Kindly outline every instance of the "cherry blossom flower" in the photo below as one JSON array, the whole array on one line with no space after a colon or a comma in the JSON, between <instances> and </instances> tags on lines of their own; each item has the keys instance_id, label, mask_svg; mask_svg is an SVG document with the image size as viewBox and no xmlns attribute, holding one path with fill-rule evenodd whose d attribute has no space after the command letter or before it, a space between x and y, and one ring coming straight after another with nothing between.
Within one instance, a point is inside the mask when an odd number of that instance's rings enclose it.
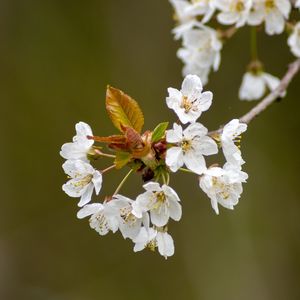
<instances>
[{"instance_id":1,"label":"cherry blossom flower","mask_svg":"<svg viewBox=\"0 0 300 300\"><path fill-rule=\"evenodd\" d=\"M142 214L142 218L138 218L132 213L132 209L133 209L132 205L134 201L124 196L120 195L115 195L111 201L109 203L119 211L118 216L119 225L118 226L120 231L125 239L128 238L132 239L137 236L141 228L143 222L148 222L149 217L147 213Z\"/></svg>"},{"instance_id":2,"label":"cherry blossom flower","mask_svg":"<svg viewBox=\"0 0 300 300\"><path fill-rule=\"evenodd\" d=\"M77 216L80 219L90 216L89 223L90 223L90 227L96 231L101 235L106 235L111 230L114 234L118 230L119 226L119 218L118 220L119 213L118 209L109 202L104 202L103 204L99 203L95 203L86 205L80 210L78 211Z\"/></svg>"},{"instance_id":3,"label":"cherry blossom flower","mask_svg":"<svg viewBox=\"0 0 300 300\"><path fill-rule=\"evenodd\" d=\"M236 24L236 27L239 27L244 26L247 20L252 4L252 0L216 0L215 2L215 6L221 11L217 16L218 22L222 24L227 25Z\"/></svg>"},{"instance_id":4,"label":"cherry blossom flower","mask_svg":"<svg viewBox=\"0 0 300 300\"><path fill-rule=\"evenodd\" d=\"M209 21L213 15L216 9L215 4L215 0L191 0L191 4L187 7L186 8L186 13L197 16L203 16L201 23L203 23L203 24Z\"/></svg>"},{"instance_id":5,"label":"cherry blossom flower","mask_svg":"<svg viewBox=\"0 0 300 300\"><path fill-rule=\"evenodd\" d=\"M294 26L292 34L289 36L288 40L288 44L290 48L292 53L297 57L300 57L300 22L299 22Z\"/></svg>"},{"instance_id":6,"label":"cherry blossom flower","mask_svg":"<svg viewBox=\"0 0 300 300\"><path fill-rule=\"evenodd\" d=\"M212 67L214 71L218 70L220 64L221 58L220 52L222 48L222 43L218 37L217 32L213 29L201 24L196 27L197 28L186 31L183 35L183 47L178 50L177 54L178 58L182 60L185 65L185 69L182 71L186 74L187 65L188 66L194 65L195 74L199 76L204 83L206 83L205 77L209 76L202 77L200 76L204 73L208 74Z\"/></svg>"},{"instance_id":7,"label":"cherry blossom flower","mask_svg":"<svg viewBox=\"0 0 300 300\"><path fill-rule=\"evenodd\" d=\"M288 19L291 9L291 4L289 0L254 0L248 19L248 24L254 26L260 25L265 20L265 30L267 34L272 35L276 34L280 34L284 31L285 23L285 19Z\"/></svg>"},{"instance_id":8,"label":"cherry blossom flower","mask_svg":"<svg viewBox=\"0 0 300 300\"><path fill-rule=\"evenodd\" d=\"M247 124L241 123L240 123L238 119L234 119L224 126L223 131L221 135L221 141L223 152L227 162L228 162L233 165L240 166L246 162L242 159L240 148L235 144L235 142L239 142L240 137L241 139L241 134L247 130Z\"/></svg>"},{"instance_id":9,"label":"cherry blossom flower","mask_svg":"<svg viewBox=\"0 0 300 300\"><path fill-rule=\"evenodd\" d=\"M202 93L203 88L201 81L199 77L195 75L188 75L184 80L180 91L174 88L169 88L168 91L169 95L166 99L167 104L170 109L174 110L177 115L182 123L185 124L189 122L193 123L199 118L203 111L208 110L211 105L213 96L211 92L207 91Z\"/></svg>"},{"instance_id":10,"label":"cherry blossom flower","mask_svg":"<svg viewBox=\"0 0 300 300\"><path fill-rule=\"evenodd\" d=\"M132 213L134 215L138 218L142 218L143 214L144 213L149 211L150 213L151 222L158 227L165 226L168 222L170 218L178 222L181 218L182 212L181 205L179 204L180 200L176 192L170 187L164 184L161 188L157 182L149 182L142 186L147 191L137 197L135 202L132 205L133 208Z\"/></svg>"},{"instance_id":11,"label":"cherry blossom flower","mask_svg":"<svg viewBox=\"0 0 300 300\"><path fill-rule=\"evenodd\" d=\"M199 123L195 123L191 124L183 131L181 126L174 123L173 129L166 131L166 142L171 143L177 145L168 149L166 155L166 163L173 172L175 172L181 167L185 164L187 168L199 175L203 173L206 168L206 164L203 155L209 155L216 154L218 151L217 145L213 139L207 136L208 131L203 125Z\"/></svg>"},{"instance_id":12,"label":"cherry blossom flower","mask_svg":"<svg viewBox=\"0 0 300 300\"><path fill-rule=\"evenodd\" d=\"M246 72L243 77L241 86L239 90L239 96L240 100L245 100L249 101L253 100L257 100L263 97L267 90L273 91L279 86L280 82L279 78L276 77L270 74L264 72L260 72L257 74L250 72ZM282 97L286 94L284 93L283 92Z\"/></svg>"},{"instance_id":13,"label":"cherry blossom flower","mask_svg":"<svg viewBox=\"0 0 300 300\"><path fill-rule=\"evenodd\" d=\"M136 252L141 251L147 247L152 250L154 251L155 247L156 247L156 243L155 239L157 235L157 231L155 229L148 227L142 227L139 232L137 236L133 239L133 241L135 244L133 251Z\"/></svg>"},{"instance_id":14,"label":"cherry blossom flower","mask_svg":"<svg viewBox=\"0 0 300 300\"><path fill-rule=\"evenodd\" d=\"M134 248L134 252L137 252L142 250L146 248L147 246L150 250L154 251L157 246L159 253L167 259L169 257L173 255L175 250L173 238L171 236L168 232L153 230L155 229L151 228L142 227L139 233L135 239L133 241L135 244Z\"/></svg>"},{"instance_id":15,"label":"cherry blossom flower","mask_svg":"<svg viewBox=\"0 0 300 300\"><path fill-rule=\"evenodd\" d=\"M183 68L182 70L182 74L184 77L189 75L190 74L194 74L198 76L201 80L202 84L204 85L208 83L208 79L210 71L210 68L204 68L200 67L197 63L197 61L191 61L187 63L186 63ZM180 51L178 51L178 56L183 55L185 55L184 52L187 49L180 49L183 51L179 55ZM188 49L187 51L189 51Z\"/></svg>"},{"instance_id":16,"label":"cherry blossom flower","mask_svg":"<svg viewBox=\"0 0 300 300\"><path fill-rule=\"evenodd\" d=\"M240 196L243 190L242 183L247 181L248 176L245 172L241 171L239 167L226 163L223 168L215 167L209 168L201 178L200 177L199 183L200 187L208 196L210 198L212 207L217 214L219 214L219 210L218 205L219 204L228 209L234 209L234 206L238 204Z\"/></svg>"},{"instance_id":17,"label":"cherry blossom flower","mask_svg":"<svg viewBox=\"0 0 300 300\"><path fill-rule=\"evenodd\" d=\"M189 30L198 23L195 17L197 14L197 12L193 6L189 1L185 0L170 0L170 2L174 9L175 13L175 18L178 23L178 27L177 25L172 31L175 36L175 40L181 38L184 33L185 32Z\"/></svg>"},{"instance_id":18,"label":"cherry blossom flower","mask_svg":"<svg viewBox=\"0 0 300 300\"><path fill-rule=\"evenodd\" d=\"M101 189L102 185L102 174L98 171L93 168L90 164L80 160L68 160L63 164L63 168L66 174L70 176L71 178L67 183L63 185L62 189L71 197L80 197L80 202L79 200L78 206L83 206L88 203L91 199L93 191L95 190L96 195L98 195Z\"/></svg>"},{"instance_id":19,"label":"cherry blossom flower","mask_svg":"<svg viewBox=\"0 0 300 300\"><path fill-rule=\"evenodd\" d=\"M76 136L73 137L73 142L69 143L65 143L62 147L60 153L61 156L66 159L72 159L74 160L79 159L87 162L88 160L87 155L89 151L94 143L94 141L87 138L87 136L92 136L93 134L91 129L89 125L83 122L80 122L75 125L76 131Z\"/></svg>"}]
</instances>

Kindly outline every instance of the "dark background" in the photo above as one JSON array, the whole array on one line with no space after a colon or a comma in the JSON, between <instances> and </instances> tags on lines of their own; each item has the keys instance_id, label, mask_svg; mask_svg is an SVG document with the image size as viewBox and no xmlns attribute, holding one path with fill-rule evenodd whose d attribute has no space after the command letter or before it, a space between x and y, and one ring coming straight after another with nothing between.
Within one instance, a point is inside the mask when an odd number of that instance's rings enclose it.
<instances>
[{"instance_id":1,"label":"dark background","mask_svg":"<svg viewBox=\"0 0 300 300\"><path fill-rule=\"evenodd\" d=\"M60 189L66 178L61 168L63 160L59 155L60 146L72 138L76 121L85 121L91 125L95 134L101 135L117 133L104 110L105 87L107 83L122 89L138 100L145 113L145 129L153 129L158 122L175 120L175 115L164 105L168 87L179 87L181 83L181 65L175 54L180 44L174 41L170 32L173 26L172 11L168 1L155 0L107 1L66 1L2 0L0 4L0 42L1 156L0 263L0 300L33 300L156 299L253 300L300 299L299 142L299 113L300 75L295 79L282 103L277 103L252 122L242 141L243 154L246 161L245 169L250 177L240 202L235 211L221 210L220 216L215 215L206 196L200 190L194 177L188 174L176 174L170 182L182 199L183 217L179 223L172 223L170 230L176 242L176 255L167 260L149 251L133 254L131 241L123 240L119 234L101 237L89 228L87 220L76 220L76 201L66 196ZM242 75L249 60L249 28L243 28L224 46L220 71L211 76L207 89L214 92L213 107L201 117L201 121L212 130L247 111L255 104L238 101L237 94ZM282 77L293 57L289 54L285 36L266 37L262 31L259 36L260 56L269 72ZM114 191L125 170L105 176L103 194ZM140 178L133 176L121 192L134 198L142 190ZM107 166L108 162L104 161L99 166Z\"/></svg>"}]
</instances>

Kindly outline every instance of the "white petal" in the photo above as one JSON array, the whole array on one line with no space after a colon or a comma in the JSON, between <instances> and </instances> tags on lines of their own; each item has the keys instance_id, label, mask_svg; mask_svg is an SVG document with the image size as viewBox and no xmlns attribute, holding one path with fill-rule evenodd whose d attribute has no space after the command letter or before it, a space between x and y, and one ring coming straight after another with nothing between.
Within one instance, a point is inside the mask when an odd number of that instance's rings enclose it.
<instances>
[{"instance_id":1,"label":"white petal","mask_svg":"<svg viewBox=\"0 0 300 300\"><path fill-rule=\"evenodd\" d=\"M170 218L171 218L176 221L179 221L181 219L182 215L182 208L178 201L169 201L169 208Z\"/></svg>"},{"instance_id":2,"label":"white petal","mask_svg":"<svg viewBox=\"0 0 300 300\"><path fill-rule=\"evenodd\" d=\"M65 143L62 147L60 153L61 156L66 159L70 159L74 160L79 159L84 161L88 161L87 157L87 153L89 149L85 144L73 143Z\"/></svg>"},{"instance_id":3,"label":"white petal","mask_svg":"<svg viewBox=\"0 0 300 300\"><path fill-rule=\"evenodd\" d=\"M212 100L213 96L212 92L208 91L204 92L203 92L200 99L199 100L201 111L207 111L210 107L212 103Z\"/></svg>"},{"instance_id":4,"label":"white petal","mask_svg":"<svg viewBox=\"0 0 300 300\"><path fill-rule=\"evenodd\" d=\"M217 154L218 152L218 147L215 141L211 138L207 136L204 136L194 141L192 145L195 150L204 155L210 155Z\"/></svg>"},{"instance_id":5,"label":"white petal","mask_svg":"<svg viewBox=\"0 0 300 300\"><path fill-rule=\"evenodd\" d=\"M278 10L274 9L266 16L265 25L266 23L266 33L270 35L277 34L283 33L285 21L284 18Z\"/></svg>"},{"instance_id":6,"label":"white petal","mask_svg":"<svg viewBox=\"0 0 300 300\"><path fill-rule=\"evenodd\" d=\"M149 182L145 184L144 183L143 187L146 191L150 191L151 192L156 191L160 191L161 189L159 183L155 182Z\"/></svg>"},{"instance_id":7,"label":"white petal","mask_svg":"<svg viewBox=\"0 0 300 300\"><path fill-rule=\"evenodd\" d=\"M160 209L155 209L150 211L150 216L152 224L157 226L160 227L164 226L168 223L169 217L169 211L164 204L162 204Z\"/></svg>"},{"instance_id":8,"label":"white petal","mask_svg":"<svg viewBox=\"0 0 300 300\"><path fill-rule=\"evenodd\" d=\"M97 171L93 174L93 178L92 181L94 185L95 189L96 195L98 195L101 189L102 185L102 174L98 171Z\"/></svg>"},{"instance_id":9,"label":"white petal","mask_svg":"<svg viewBox=\"0 0 300 300\"><path fill-rule=\"evenodd\" d=\"M217 200L213 199L211 199L211 205L216 214L219 215L218 203Z\"/></svg>"},{"instance_id":10,"label":"white petal","mask_svg":"<svg viewBox=\"0 0 300 300\"><path fill-rule=\"evenodd\" d=\"M87 124L83 122L80 122L76 124L75 127L77 135L74 137L73 141L76 141L87 140L87 136L93 136L93 134L90 126ZM91 145L94 143L93 140L88 140Z\"/></svg>"},{"instance_id":11,"label":"white petal","mask_svg":"<svg viewBox=\"0 0 300 300\"><path fill-rule=\"evenodd\" d=\"M194 123L192 124L191 124L185 129L183 133L184 137L188 140L192 140L195 136L201 137L206 135L208 131L202 124L198 123Z\"/></svg>"},{"instance_id":12,"label":"white petal","mask_svg":"<svg viewBox=\"0 0 300 300\"><path fill-rule=\"evenodd\" d=\"M173 130L167 130L166 133L166 141L169 143L177 143L182 141L182 127L179 125L175 123L173 125Z\"/></svg>"},{"instance_id":13,"label":"white petal","mask_svg":"<svg viewBox=\"0 0 300 300\"><path fill-rule=\"evenodd\" d=\"M224 25L229 25L233 24L237 22L239 17L237 13L233 12L222 12L218 14L217 17L218 22Z\"/></svg>"},{"instance_id":14,"label":"white petal","mask_svg":"<svg viewBox=\"0 0 300 300\"><path fill-rule=\"evenodd\" d=\"M265 82L262 75L255 75L248 72L246 73L245 73L243 77L241 86L239 90L239 98L242 100L257 100L261 98L264 94L266 89L265 86Z\"/></svg>"},{"instance_id":15,"label":"white petal","mask_svg":"<svg viewBox=\"0 0 300 300\"><path fill-rule=\"evenodd\" d=\"M103 205L99 203L94 203L85 206L79 210L77 214L77 218L81 219L94 214L103 210Z\"/></svg>"},{"instance_id":16,"label":"white petal","mask_svg":"<svg viewBox=\"0 0 300 300\"><path fill-rule=\"evenodd\" d=\"M169 95L166 99L167 106L171 109L173 109L181 104L182 94L179 90L172 88L168 88L168 91Z\"/></svg>"},{"instance_id":17,"label":"white petal","mask_svg":"<svg viewBox=\"0 0 300 300\"><path fill-rule=\"evenodd\" d=\"M166 258L173 255L175 250L174 247L174 242L171 236L167 233L158 232L156 237L158 248L159 253Z\"/></svg>"},{"instance_id":18,"label":"white petal","mask_svg":"<svg viewBox=\"0 0 300 300\"><path fill-rule=\"evenodd\" d=\"M173 148L169 148L166 153L166 162L167 166L171 169L172 172L176 172L179 168L183 166L183 156L182 149L179 147L171 147Z\"/></svg>"},{"instance_id":19,"label":"white petal","mask_svg":"<svg viewBox=\"0 0 300 300\"><path fill-rule=\"evenodd\" d=\"M194 151L187 151L184 156L184 162L187 168L189 169L197 174L201 175L206 169L206 164L203 156L201 153L197 153Z\"/></svg>"},{"instance_id":20,"label":"white petal","mask_svg":"<svg viewBox=\"0 0 300 300\"><path fill-rule=\"evenodd\" d=\"M80 200L78 204L79 207L81 207L87 204L87 203L91 201L92 194L94 189L94 187L92 183L90 183L87 187L82 195Z\"/></svg>"},{"instance_id":21,"label":"white petal","mask_svg":"<svg viewBox=\"0 0 300 300\"><path fill-rule=\"evenodd\" d=\"M196 75L187 75L182 84L182 87L181 92L186 96L188 96L194 93L196 89L197 90L202 91L202 86L201 79Z\"/></svg>"}]
</instances>

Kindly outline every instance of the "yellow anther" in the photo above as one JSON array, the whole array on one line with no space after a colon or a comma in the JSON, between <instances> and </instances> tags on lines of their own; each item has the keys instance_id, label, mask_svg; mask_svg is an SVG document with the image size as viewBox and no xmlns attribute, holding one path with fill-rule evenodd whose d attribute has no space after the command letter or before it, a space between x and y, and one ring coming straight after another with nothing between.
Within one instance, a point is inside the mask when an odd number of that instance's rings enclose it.
<instances>
[{"instance_id":1,"label":"yellow anther","mask_svg":"<svg viewBox=\"0 0 300 300\"><path fill-rule=\"evenodd\" d=\"M181 143L181 147L183 151L184 152L189 151L191 149L192 145L191 141L187 140L183 140Z\"/></svg>"},{"instance_id":2,"label":"yellow anther","mask_svg":"<svg viewBox=\"0 0 300 300\"><path fill-rule=\"evenodd\" d=\"M192 105L192 103L187 96L183 96L182 99L181 108L185 108L184 109L187 114L192 108L193 103Z\"/></svg>"},{"instance_id":3,"label":"yellow anther","mask_svg":"<svg viewBox=\"0 0 300 300\"><path fill-rule=\"evenodd\" d=\"M270 10L276 7L275 1L273 0L266 0L265 2L265 6L267 10Z\"/></svg>"}]
</instances>

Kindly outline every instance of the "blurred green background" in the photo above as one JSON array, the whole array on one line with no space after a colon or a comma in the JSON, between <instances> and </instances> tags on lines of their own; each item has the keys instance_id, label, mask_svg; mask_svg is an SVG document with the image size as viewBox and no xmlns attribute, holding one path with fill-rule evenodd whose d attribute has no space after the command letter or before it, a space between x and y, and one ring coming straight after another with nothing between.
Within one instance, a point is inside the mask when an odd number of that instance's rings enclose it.
<instances>
[{"instance_id":1,"label":"blurred green background","mask_svg":"<svg viewBox=\"0 0 300 300\"><path fill-rule=\"evenodd\" d=\"M104 110L105 87L108 83L125 91L138 100L145 113L145 129L152 129L160 121L175 120L175 115L165 107L166 87L179 87L181 83L181 65L175 54L180 44L174 41L170 32L173 26L172 11L168 1L155 0L107 1L68 1L2 0L0 4L1 142L0 152L1 158L0 261L0 300L31 300L158 299L223 300L300 299L300 231L299 166L299 114L300 76L294 80L283 103L277 103L252 123L243 139L243 153L247 163L244 167L250 177L240 202L234 211L221 210L220 216L215 215L206 196L200 190L194 177L187 174L176 174L170 182L182 199L183 215L181 222L171 224L170 230L175 240L176 248L175 256L167 260L149 251L133 254L131 241L123 240L119 234L102 237L89 228L87 220L76 220L76 200L69 198L60 189L66 178L61 168L63 160L59 155L60 146L72 138L76 121L85 121L91 125L95 134L102 135L116 133ZM214 103L211 109L200 118L211 130L249 110L255 104L238 101L237 92L245 67L249 60L249 29L243 28L224 46L220 71L212 75L206 88L214 92ZM289 54L285 36L268 37L260 33L260 55L268 71L277 76L282 76L293 57ZM121 192L134 198L142 190L140 177L133 176ZM113 172L104 178L104 194L114 190L125 171ZM107 166L109 162L101 161L99 167Z\"/></svg>"}]
</instances>

